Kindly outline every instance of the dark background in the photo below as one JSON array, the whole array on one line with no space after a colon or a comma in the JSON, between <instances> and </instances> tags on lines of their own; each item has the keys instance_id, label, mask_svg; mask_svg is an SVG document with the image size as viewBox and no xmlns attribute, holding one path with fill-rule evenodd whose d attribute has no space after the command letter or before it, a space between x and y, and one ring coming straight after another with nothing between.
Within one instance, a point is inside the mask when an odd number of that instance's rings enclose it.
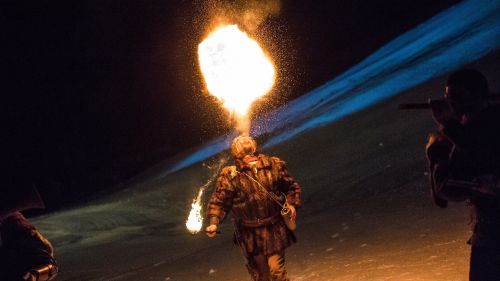
<instances>
[{"instance_id":1,"label":"dark background","mask_svg":"<svg viewBox=\"0 0 500 281\"><path fill-rule=\"evenodd\" d=\"M3 155L5 176L35 183L41 191L50 211L82 199L97 196L110 187L116 186L151 166L185 149L202 143L229 130L231 125L216 101L207 94L197 66L196 48L225 8L229 11L240 11L244 1L3 1L0 5L1 32L2 36L1 59L3 71L1 89L5 114ZM278 72L278 79L272 92L254 106L253 115L272 109L319 86L352 66L392 39L459 1L444 0L404 1L282 1L280 11L265 18L256 29L246 30L271 54ZM237 13L224 15L226 22L240 23Z\"/></svg>"}]
</instances>

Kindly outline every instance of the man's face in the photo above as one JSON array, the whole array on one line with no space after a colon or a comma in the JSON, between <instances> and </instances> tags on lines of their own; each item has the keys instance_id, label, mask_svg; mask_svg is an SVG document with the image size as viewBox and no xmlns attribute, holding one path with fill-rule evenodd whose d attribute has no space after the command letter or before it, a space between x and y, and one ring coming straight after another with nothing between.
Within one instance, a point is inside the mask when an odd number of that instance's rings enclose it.
<instances>
[{"instance_id":1,"label":"man's face","mask_svg":"<svg viewBox=\"0 0 500 281\"><path fill-rule=\"evenodd\" d=\"M481 103L481 99L477 96L472 93L468 90L462 87L456 86L446 86L445 99L448 103L456 116L459 117L465 114L475 113L478 107Z\"/></svg>"}]
</instances>

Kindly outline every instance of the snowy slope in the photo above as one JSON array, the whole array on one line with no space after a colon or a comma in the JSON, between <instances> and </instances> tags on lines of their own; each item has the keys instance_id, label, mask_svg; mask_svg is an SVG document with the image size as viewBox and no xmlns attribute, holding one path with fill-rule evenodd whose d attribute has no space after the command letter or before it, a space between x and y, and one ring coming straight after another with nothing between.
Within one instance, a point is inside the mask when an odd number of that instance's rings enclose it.
<instances>
[{"instance_id":1,"label":"snowy slope","mask_svg":"<svg viewBox=\"0 0 500 281\"><path fill-rule=\"evenodd\" d=\"M452 204L446 211L433 206L428 194L425 158L422 151L428 134L434 127L428 111L403 112L396 110L398 103L422 101L431 95L436 98L442 91L446 72L463 64L480 69L486 74L494 91L500 90L499 18L499 1L478 1L465 2L444 12L387 45L361 63L329 83L255 122L254 136L273 131L263 152L285 158L291 172L304 187L304 207L299 216L298 243L287 251L287 265L293 280L321 281L326 280L406 280L447 281L466 280L468 271L467 214L462 204ZM62 271L58 280L86 281L109 280L187 280L215 280L222 281L249 280L238 248L232 246L231 223L223 224L221 237L212 240L199 235L187 235L184 224L196 188L205 182L211 172L200 165L191 165L225 149L229 135L213 141L183 158L164 167L156 174L133 181L127 189L78 207L35 219L35 223L55 245Z\"/></svg>"}]
</instances>

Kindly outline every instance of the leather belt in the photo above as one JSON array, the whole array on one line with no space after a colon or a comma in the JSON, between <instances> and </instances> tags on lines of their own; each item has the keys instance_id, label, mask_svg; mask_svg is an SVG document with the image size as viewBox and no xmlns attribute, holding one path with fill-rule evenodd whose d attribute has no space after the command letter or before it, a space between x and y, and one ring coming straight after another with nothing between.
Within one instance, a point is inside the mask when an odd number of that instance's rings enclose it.
<instances>
[{"instance_id":1,"label":"leather belt","mask_svg":"<svg viewBox=\"0 0 500 281\"><path fill-rule=\"evenodd\" d=\"M260 227L273 224L277 222L280 219L281 215L279 212L274 215L264 218L252 219L254 220L239 219L239 223L241 226L248 227Z\"/></svg>"}]
</instances>

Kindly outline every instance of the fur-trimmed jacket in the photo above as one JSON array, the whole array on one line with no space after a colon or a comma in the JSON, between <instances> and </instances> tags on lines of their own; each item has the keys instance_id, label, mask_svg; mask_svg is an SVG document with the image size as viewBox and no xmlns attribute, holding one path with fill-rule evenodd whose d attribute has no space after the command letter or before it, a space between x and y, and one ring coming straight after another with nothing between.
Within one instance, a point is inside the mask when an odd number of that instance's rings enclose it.
<instances>
[{"instance_id":1,"label":"fur-trimmed jacket","mask_svg":"<svg viewBox=\"0 0 500 281\"><path fill-rule=\"evenodd\" d=\"M211 224L217 224L223 221L228 213L232 212L235 229L235 241L248 254L259 254L270 255L278 253L296 242L295 236L286 226L280 214L281 206L271 198L267 192L273 193L278 197L281 204L286 200L297 209L301 206L300 194L302 188L289 174L285 166L285 162L276 157L270 157L263 154L259 154L244 160L236 159L236 166L227 166L223 168L215 186L215 190L208 204L208 217Z\"/></svg>"}]
</instances>

